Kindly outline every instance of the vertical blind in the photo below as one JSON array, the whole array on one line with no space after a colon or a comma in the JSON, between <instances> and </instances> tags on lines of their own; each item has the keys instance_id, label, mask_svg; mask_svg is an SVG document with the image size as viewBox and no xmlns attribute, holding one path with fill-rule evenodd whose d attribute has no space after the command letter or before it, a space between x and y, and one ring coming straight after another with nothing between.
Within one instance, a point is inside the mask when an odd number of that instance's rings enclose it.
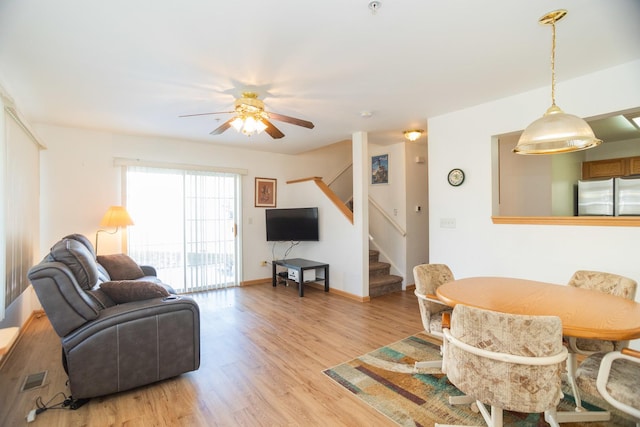
<instances>
[{"instance_id":1,"label":"vertical blind","mask_svg":"<svg viewBox=\"0 0 640 427\"><path fill-rule=\"evenodd\" d=\"M27 275L28 271L34 264L39 238L39 145L24 128L17 118L5 108L4 113L3 157L4 163L3 189L4 195L2 199L4 220L5 272L5 288L3 309L7 307L19 297L30 284ZM0 309L0 321L4 316L4 311Z\"/></svg>"},{"instance_id":2,"label":"vertical blind","mask_svg":"<svg viewBox=\"0 0 640 427\"><path fill-rule=\"evenodd\" d=\"M238 248L235 229L238 208L240 175L233 173L132 166L126 166L126 206L135 224L127 229L128 254L140 263L154 266L162 279L181 292L189 292L235 286L238 282Z\"/></svg>"}]
</instances>

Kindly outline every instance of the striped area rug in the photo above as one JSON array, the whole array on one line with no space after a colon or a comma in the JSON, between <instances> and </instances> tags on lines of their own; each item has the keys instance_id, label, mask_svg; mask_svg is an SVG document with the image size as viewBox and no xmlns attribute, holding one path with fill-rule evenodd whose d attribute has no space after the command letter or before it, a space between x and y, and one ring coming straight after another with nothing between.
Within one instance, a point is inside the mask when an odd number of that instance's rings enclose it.
<instances>
[{"instance_id":1,"label":"striped area rug","mask_svg":"<svg viewBox=\"0 0 640 427\"><path fill-rule=\"evenodd\" d=\"M472 411L470 405L449 405L447 397L461 394L438 369L430 369L417 373L414 369L414 362L422 360L435 360L440 358L438 345L433 343L427 335L417 334L359 357L350 361L324 371L326 375L401 426L432 426L435 422L447 424L486 425L481 415ZM525 414L504 411L504 424L510 426L548 426L541 414ZM633 422L621 417L619 413L613 413L609 423L561 424L565 426L636 426ZM560 404L559 410L572 410L574 406L573 397L566 392ZM589 410L603 410L598 407L585 401L583 397L583 406Z\"/></svg>"}]
</instances>

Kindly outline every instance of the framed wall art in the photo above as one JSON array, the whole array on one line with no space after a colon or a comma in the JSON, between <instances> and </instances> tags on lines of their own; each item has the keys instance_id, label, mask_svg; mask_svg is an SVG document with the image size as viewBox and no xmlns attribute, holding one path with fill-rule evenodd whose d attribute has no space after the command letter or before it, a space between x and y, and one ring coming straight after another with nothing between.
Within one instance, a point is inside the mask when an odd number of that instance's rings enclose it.
<instances>
[{"instance_id":1,"label":"framed wall art","mask_svg":"<svg viewBox=\"0 0 640 427\"><path fill-rule=\"evenodd\" d=\"M371 184L388 184L389 171L388 162L388 154L381 155L371 156Z\"/></svg>"},{"instance_id":2,"label":"framed wall art","mask_svg":"<svg viewBox=\"0 0 640 427\"><path fill-rule=\"evenodd\" d=\"M255 207L276 207L277 180L270 178L263 178L255 177Z\"/></svg>"}]
</instances>

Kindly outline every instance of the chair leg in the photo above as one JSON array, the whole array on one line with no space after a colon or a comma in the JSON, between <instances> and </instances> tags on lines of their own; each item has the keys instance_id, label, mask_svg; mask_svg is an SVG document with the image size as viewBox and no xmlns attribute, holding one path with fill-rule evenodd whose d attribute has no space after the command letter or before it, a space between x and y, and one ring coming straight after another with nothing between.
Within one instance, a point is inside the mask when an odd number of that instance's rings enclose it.
<instances>
[{"instance_id":1,"label":"chair leg","mask_svg":"<svg viewBox=\"0 0 640 427\"><path fill-rule=\"evenodd\" d=\"M481 401L476 401L478 407L484 419L488 426L493 427L503 427L503 409L492 405L490 411Z\"/></svg>"},{"instance_id":2,"label":"chair leg","mask_svg":"<svg viewBox=\"0 0 640 427\"><path fill-rule=\"evenodd\" d=\"M577 367L577 357L576 353L570 352L568 356L566 361L568 382L570 383L575 400L576 406L575 410L578 412L584 411L584 408L582 407L580 394L575 379Z\"/></svg>"},{"instance_id":3,"label":"chair leg","mask_svg":"<svg viewBox=\"0 0 640 427\"><path fill-rule=\"evenodd\" d=\"M610 411L588 411L582 406L579 389L578 388L575 379L577 367L577 357L576 353L569 352L566 364L567 366L567 377L568 381L571 386L574 395L576 406L574 411L557 411L554 417L557 423L578 423L585 422L610 421Z\"/></svg>"},{"instance_id":4,"label":"chair leg","mask_svg":"<svg viewBox=\"0 0 640 427\"><path fill-rule=\"evenodd\" d=\"M552 427L559 427L559 424L556 418L556 409L554 408L544 412L544 420Z\"/></svg>"},{"instance_id":5,"label":"chair leg","mask_svg":"<svg viewBox=\"0 0 640 427\"><path fill-rule=\"evenodd\" d=\"M466 395L461 395L457 396L449 396L449 404L452 405L460 405L471 404L475 402L475 400L473 397Z\"/></svg>"}]
</instances>

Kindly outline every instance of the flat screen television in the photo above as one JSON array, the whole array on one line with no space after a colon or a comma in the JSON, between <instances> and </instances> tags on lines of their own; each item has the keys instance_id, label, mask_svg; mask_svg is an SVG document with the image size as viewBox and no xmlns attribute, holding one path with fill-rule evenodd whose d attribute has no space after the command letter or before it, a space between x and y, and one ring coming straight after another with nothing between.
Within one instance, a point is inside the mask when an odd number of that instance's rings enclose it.
<instances>
[{"instance_id":1,"label":"flat screen television","mask_svg":"<svg viewBox=\"0 0 640 427\"><path fill-rule=\"evenodd\" d=\"M319 241L318 211L318 207L309 207L305 208L266 209L266 233L267 241Z\"/></svg>"}]
</instances>

